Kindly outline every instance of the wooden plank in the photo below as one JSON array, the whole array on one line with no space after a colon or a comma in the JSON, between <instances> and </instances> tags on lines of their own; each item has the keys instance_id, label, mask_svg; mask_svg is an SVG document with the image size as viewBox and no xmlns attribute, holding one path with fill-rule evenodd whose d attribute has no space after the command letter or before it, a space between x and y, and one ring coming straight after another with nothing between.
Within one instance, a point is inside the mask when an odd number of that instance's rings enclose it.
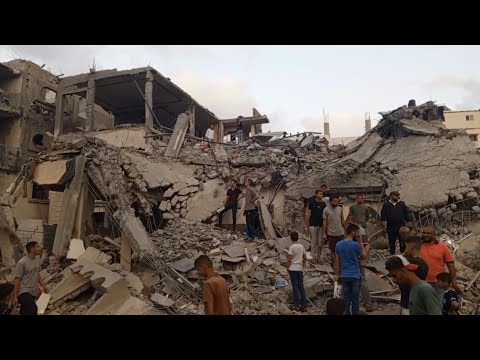
<instances>
[{"instance_id":1,"label":"wooden plank","mask_svg":"<svg viewBox=\"0 0 480 360\"><path fill-rule=\"evenodd\" d=\"M126 271L131 271L131 253L132 253L130 245L128 240L126 237L122 237L122 239L120 253L121 258L120 259L120 263Z\"/></svg>"},{"instance_id":2,"label":"wooden plank","mask_svg":"<svg viewBox=\"0 0 480 360\"><path fill-rule=\"evenodd\" d=\"M174 129L174 130L170 138L169 142L165 151L165 157L177 158L183 145L183 144L188 127L189 121L189 117L184 112L178 116Z\"/></svg>"}]
</instances>

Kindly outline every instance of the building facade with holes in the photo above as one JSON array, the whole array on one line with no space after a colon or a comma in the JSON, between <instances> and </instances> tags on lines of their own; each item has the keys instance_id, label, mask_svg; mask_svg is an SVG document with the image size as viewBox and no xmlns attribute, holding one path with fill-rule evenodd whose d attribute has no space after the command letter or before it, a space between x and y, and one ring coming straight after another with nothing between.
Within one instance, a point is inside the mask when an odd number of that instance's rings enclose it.
<instances>
[{"instance_id":1,"label":"building facade with holes","mask_svg":"<svg viewBox=\"0 0 480 360\"><path fill-rule=\"evenodd\" d=\"M476 147L480 147L480 110L473 110L469 111L444 111L445 120L444 125L449 129L465 129L468 134L473 142L475 143Z\"/></svg>"}]
</instances>

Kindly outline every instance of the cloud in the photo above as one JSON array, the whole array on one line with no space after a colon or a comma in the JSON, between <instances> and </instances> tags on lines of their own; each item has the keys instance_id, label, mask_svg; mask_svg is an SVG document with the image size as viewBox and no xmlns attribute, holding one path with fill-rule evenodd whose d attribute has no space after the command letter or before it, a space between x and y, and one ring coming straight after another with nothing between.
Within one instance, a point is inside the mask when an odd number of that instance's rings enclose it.
<instances>
[{"instance_id":1,"label":"cloud","mask_svg":"<svg viewBox=\"0 0 480 360\"><path fill-rule=\"evenodd\" d=\"M465 110L476 109L480 107L480 81L473 78L464 78L449 74L443 74L424 84L426 88L437 91L453 89L454 90L463 90L463 94L460 98L460 102L457 104L451 104L454 109L461 110Z\"/></svg>"},{"instance_id":2,"label":"cloud","mask_svg":"<svg viewBox=\"0 0 480 360\"><path fill-rule=\"evenodd\" d=\"M226 75L218 78L210 79L203 78L189 70L181 70L173 81L193 97L201 104L213 112L220 118L232 118L240 115L247 116L251 116L252 112L252 108L257 106L257 102L252 95L246 83L233 77Z\"/></svg>"}]
</instances>

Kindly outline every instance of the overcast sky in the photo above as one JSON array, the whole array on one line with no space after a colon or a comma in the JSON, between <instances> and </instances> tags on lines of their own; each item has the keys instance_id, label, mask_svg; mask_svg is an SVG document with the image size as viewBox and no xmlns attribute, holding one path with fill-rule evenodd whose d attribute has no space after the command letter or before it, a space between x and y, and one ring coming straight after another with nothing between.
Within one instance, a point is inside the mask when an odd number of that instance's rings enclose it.
<instances>
[{"instance_id":1,"label":"overcast sky","mask_svg":"<svg viewBox=\"0 0 480 360\"><path fill-rule=\"evenodd\" d=\"M221 118L231 118L239 115L250 116L254 106L263 114L268 114L271 122L264 130L296 132L301 131L323 131L323 107L329 115L332 136L355 136L363 133L365 113L370 112L372 119L379 119L378 112L393 109L406 104L409 99L415 99L418 104L432 99L455 109L480 109L480 68L476 62L480 57L480 46L259 46L217 46L143 45L93 45L71 46L49 45L0 45L0 61L5 62L17 58L29 59L57 74L71 75L87 72L94 58L97 70L113 68L120 70L150 65L181 87L198 101Z\"/></svg>"}]
</instances>

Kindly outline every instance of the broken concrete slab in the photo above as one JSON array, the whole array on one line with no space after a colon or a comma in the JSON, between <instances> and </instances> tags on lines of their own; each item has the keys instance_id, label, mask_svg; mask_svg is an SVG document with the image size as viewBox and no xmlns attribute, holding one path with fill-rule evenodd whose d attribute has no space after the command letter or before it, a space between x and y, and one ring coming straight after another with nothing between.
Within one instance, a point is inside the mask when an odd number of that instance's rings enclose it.
<instances>
[{"instance_id":1,"label":"broken concrete slab","mask_svg":"<svg viewBox=\"0 0 480 360\"><path fill-rule=\"evenodd\" d=\"M253 287L252 292L252 293L257 295L269 293L273 292L275 290L270 286L268 286L264 285L266 286L261 286Z\"/></svg>"},{"instance_id":2,"label":"broken concrete slab","mask_svg":"<svg viewBox=\"0 0 480 360\"><path fill-rule=\"evenodd\" d=\"M263 201L259 201L260 205L261 213L261 222L264 234L267 240L274 239L276 238L276 232L272 222L272 218L267 206Z\"/></svg>"},{"instance_id":3,"label":"broken concrete slab","mask_svg":"<svg viewBox=\"0 0 480 360\"><path fill-rule=\"evenodd\" d=\"M55 161L47 161L36 165L33 178L34 182L39 185L56 185L60 184L64 176L65 176L67 160L59 160Z\"/></svg>"},{"instance_id":4,"label":"broken concrete slab","mask_svg":"<svg viewBox=\"0 0 480 360\"><path fill-rule=\"evenodd\" d=\"M367 285L369 290L373 292L380 291L393 291L393 287L391 286L389 282L377 275L373 272L367 268L365 268L365 274Z\"/></svg>"},{"instance_id":5,"label":"broken concrete slab","mask_svg":"<svg viewBox=\"0 0 480 360\"><path fill-rule=\"evenodd\" d=\"M194 269L195 268L194 264L194 260L188 258L184 258L182 259L177 261L170 265L171 268L175 269L175 270L183 273L187 273L189 271Z\"/></svg>"},{"instance_id":6,"label":"broken concrete slab","mask_svg":"<svg viewBox=\"0 0 480 360\"><path fill-rule=\"evenodd\" d=\"M220 260L232 263L238 263L244 261L246 261L246 258L244 257L237 257L233 258L228 256L222 256Z\"/></svg>"},{"instance_id":7,"label":"broken concrete slab","mask_svg":"<svg viewBox=\"0 0 480 360\"><path fill-rule=\"evenodd\" d=\"M135 274L131 272L125 272L123 275L128 288L132 291L134 295L138 296L143 292L144 288L144 286L142 280Z\"/></svg>"},{"instance_id":8,"label":"broken concrete slab","mask_svg":"<svg viewBox=\"0 0 480 360\"><path fill-rule=\"evenodd\" d=\"M133 213L129 212L119 212L117 211L114 216L120 224L124 234L128 240L132 249L132 250L136 252L142 256L142 254L150 254L155 252L155 248L153 243L145 228L139 219Z\"/></svg>"},{"instance_id":9,"label":"broken concrete slab","mask_svg":"<svg viewBox=\"0 0 480 360\"><path fill-rule=\"evenodd\" d=\"M289 248L292 244L290 237L285 237L283 238L277 238L273 241L275 241L275 247L280 254L282 254L284 250Z\"/></svg>"},{"instance_id":10,"label":"broken concrete slab","mask_svg":"<svg viewBox=\"0 0 480 360\"><path fill-rule=\"evenodd\" d=\"M152 159L147 159L137 154L129 152L124 153L130 160L137 170L142 176L148 187L153 190L159 187L164 187L171 186L179 182L183 182L187 184L198 184L198 180L194 179L194 173L198 167L194 166L185 166L181 163L167 162L156 161Z\"/></svg>"},{"instance_id":11,"label":"broken concrete slab","mask_svg":"<svg viewBox=\"0 0 480 360\"><path fill-rule=\"evenodd\" d=\"M47 294L42 292L41 296L39 298L36 302L37 310L37 314L39 315L43 315L48 306L49 303L52 296L51 294Z\"/></svg>"},{"instance_id":12,"label":"broken concrete slab","mask_svg":"<svg viewBox=\"0 0 480 360\"><path fill-rule=\"evenodd\" d=\"M54 287L50 293L51 296L50 303L53 309L54 309L62 305L67 300L75 298L83 292L91 287L90 280L78 273L73 273L68 276L64 277L64 279Z\"/></svg>"},{"instance_id":13,"label":"broken concrete slab","mask_svg":"<svg viewBox=\"0 0 480 360\"><path fill-rule=\"evenodd\" d=\"M187 213L184 218L194 221L202 221L212 216L212 213L222 206L224 197L218 195L218 191L219 185L216 180L210 180L204 183L204 188L202 192L197 192L193 197L189 198L189 200L187 196L179 197L179 201L183 201L187 199Z\"/></svg>"},{"instance_id":14,"label":"broken concrete slab","mask_svg":"<svg viewBox=\"0 0 480 360\"><path fill-rule=\"evenodd\" d=\"M133 127L125 129L106 130L99 132L92 133L91 135L96 138L104 141L108 144L115 147L120 148L127 148L144 149L146 148L145 127Z\"/></svg>"},{"instance_id":15,"label":"broken concrete slab","mask_svg":"<svg viewBox=\"0 0 480 360\"><path fill-rule=\"evenodd\" d=\"M382 144L383 140L381 136L375 132L372 132L358 150L342 159L339 164L342 164L348 161L352 161L360 165L366 162L372 157Z\"/></svg>"},{"instance_id":16,"label":"broken concrete slab","mask_svg":"<svg viewBox=\"0 0 480 360\"><path fill-rule=\"evenodd\" d=\"M173 300L163 295L156 293L151 296L150 300L164 307L170 307L174 305L176 303Z\"/></svg>"},{"instance_id":17,"label":"broken concrete slab","mask_svg":"<svg viewBox=\"0 0 480 360\"><path fill-rule=\"evenodd\" d=\"M177 158L183 145L184 140L187 132L190 116L185 113L181 113L177 118L173 132L171 136L164 154L165 157L170 157Z\"/></svg>"},{"instance_id":18,"label":"broken concrete slab","mask_svg":"<svg viewBox=\"0 0 480 360\"><path fill-rule=\"evenodd\" d=\"M80 261L88 261L97 264L102 265L106 264L111 260L111 256L108 255L97 249L92 247L88 247L85 251L78 259Z\"/></svg>"},{"instance_id":19,"label":"broken concrete slab","mask_svg":"<svg viewBox=\"0 0 480 360\"><path fill-rule=\"evenodd\" d=\"M90 282L94 288L99 289L103 291L107 291L111 286L118 282L123 281L120 275L109 270L97 264L88 261L84 259L79 259L76 263L70 266L71 270L89 279Z\"/></svg>"},{"instance_id":20,"label":"broken concrete slab","mask_svg":"<svg viewBox=\"0 0 480 360\"><path fill-rule=\"evenodd\" d=\"M431 124L429 122L422 119L412 118L414 119L404 119L400 120L401 127L409 133L417 135L439 135L440 131L439 127Z\"/></svg>"},{"instance_id":21,"label":"broken concrete slab","mask_svg":"<svg viewBox=\"0 0 480 360\"><path fill-rule=\"evenodd\" d=\"M72 259L77 260L80 256L84 254L86 250L85 249L83 240L79 239L72 239L70 242L69 252L67 254L67 259Z\"/></svg>"},{"instance_id":22,"label":"broken concrete slab","mask_svg":"<svg viewBox=\"0 0 480 360\"><path fill-rule=\"evenodd\" d=\"M233 257L233 258L237 257L241 257L245 256L245 249L243 246L237 245L233 245L223 248L223 250L229 257Z\"/></svg>"}]
</instances>

